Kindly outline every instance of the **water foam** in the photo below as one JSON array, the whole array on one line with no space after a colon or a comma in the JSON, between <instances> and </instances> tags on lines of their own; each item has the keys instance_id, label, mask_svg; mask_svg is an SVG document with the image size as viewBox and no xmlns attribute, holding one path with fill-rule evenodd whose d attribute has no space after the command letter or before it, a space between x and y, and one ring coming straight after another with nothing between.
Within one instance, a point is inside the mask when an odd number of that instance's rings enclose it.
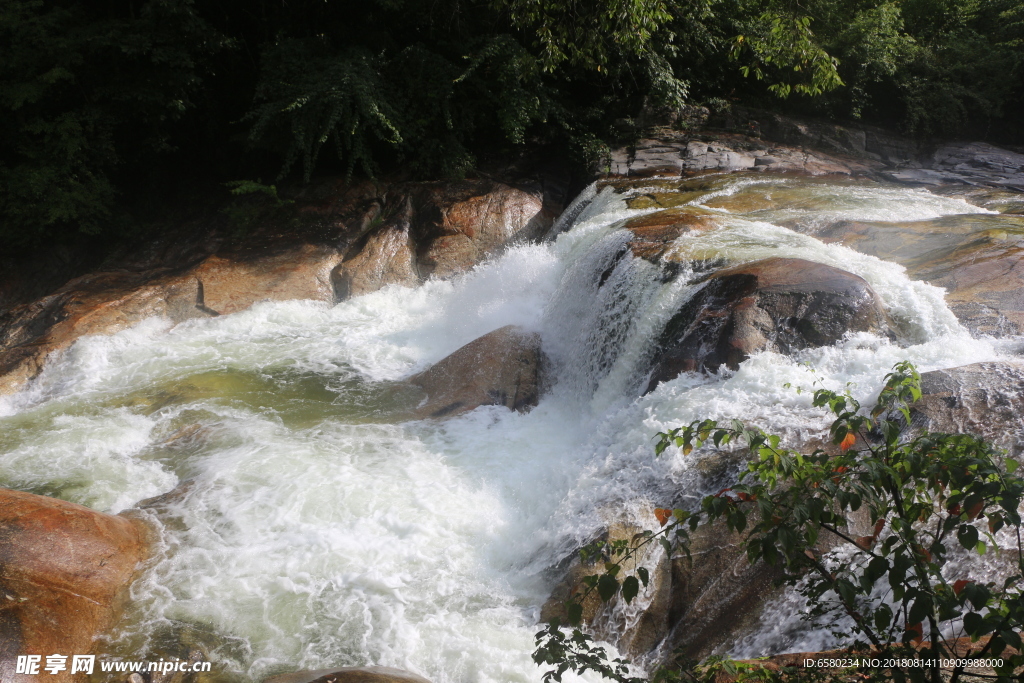
<instances>
[{"instance_id":1,"label":"water foam","mask_svg":"<svg viewBox=\"0 0 1024 683\"><path fill-rule=\"evenodd\" d=\"M415 289L394 286L333 306L307 301L264 303L238 314L177 325L154 319L114 336L82 338L22 393L3 399L0 478L9 486L49 493L112 512L177 487L177 493L147 508L162 528L161 551L134 589L135 608L109 647L136 658L164 632L191 623L218 633L217 665L253 680L287 669L372 664L396 666L421 673L436 683L536 681L541 673L530 659L539 608L551 587L546 570L604 527L611 509L643 521L651 504L693 500L711 484L696 474L693 459L669 454L655 460L650 440L657 431L700 417L742 418L799 440L827 427L822 413L784 384L810 386L807 362L828 387L852 389L867 402L892 364L907 357L925 370L999 357L999 349L966 333L943 305L941 289L910 281L902 268L781 226L768 208L755 216L727 213L724 228L698 237L683 236L674 249L716 251L739 263L781 253L835 265L867 278L902 325L899 342L863 335L789 358L765 352L718 376L683 375L640 397L647 359L667 318L691 293L687 272L666 282L649 263L623 254L622 220L646 212L626 208L626 195L605 187L582 202L572 227L545 244L520 246L452 281L431 281ZM388 387L487 332L509 323L540 332L558 378L553 390L528 414L488 406L446 421L409 422ZM968 211L962 202L917 191L814 181L807 202L840 218L923 217ZM752 186L743 178L723 183L735 194Z\"/></svg>"}]
</instances>

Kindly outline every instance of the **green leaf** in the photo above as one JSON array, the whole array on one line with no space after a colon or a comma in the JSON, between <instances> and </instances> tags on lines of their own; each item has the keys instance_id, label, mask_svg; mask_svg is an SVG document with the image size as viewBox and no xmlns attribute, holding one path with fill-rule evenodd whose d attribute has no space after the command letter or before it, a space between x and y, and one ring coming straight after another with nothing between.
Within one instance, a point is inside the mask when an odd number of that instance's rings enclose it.
<instances>
[{"instance_id":1,"label":"green leaf","mask_svg":"<svg viewBox=\"0 0 1024 683\"><path fill-rule=\"evenodd\" d=\"M957 531L957 536L958 540L965 549L972 550L976 549L979 539L979 532L974 526L967 524L962 524Z\"/></svg>"},{"instance_id":2,"label":"green leaf","mask_svg":"<svg viewBox=\"0 0 1024 683\"><path fill-rule=\"evenodd\" d=\"M987 631L983 617L979 614L974 612L969 612L963 616L964 627L966 632L973 637L985 635Z\"/></svg>"},{"instance_id":3,"label":"green leaf","mask_svg":"<svg viewBox=\"0 0 1024 683\"><path fill-rule=\"evenodd\" d=\"M609 574L602 574L598 580L597 589L602 601L607 602L612 599L619 590L620 586L619 581L613 576Z\"/></svg>"},{"instance_id":4,"label":"green leaf","mask_svg":"<svg viewBox=\"0 0 1024 683\"><path fill-rule=\"evenodd\" d=\"M631 603L632 599L635 598L639 591L640 584L636 576L628 576L622 583L622 593L623 597L627 603Z\"/></svg>"},{"instance_id":5,"label":"green leaf","mask_svg":"<svg viewBox=\"0 0 1024 683\"><path fill-rule=\"evenodd\" d=\"M644 567L637 567L636 573L645 588L649 583L649 574L648 570Z\"/></svg>"},{"instance_id":6,"label":"green leaf","mask_svg":"<svg viewBox=\"0 0 1024 683\"><path fill-rule=\"evenodd\" d=\"M569 624L574 626L578 626L582 620L583 606L577 602L571 602L567 604L567 616Z\"/></svg>"}]
</instances>

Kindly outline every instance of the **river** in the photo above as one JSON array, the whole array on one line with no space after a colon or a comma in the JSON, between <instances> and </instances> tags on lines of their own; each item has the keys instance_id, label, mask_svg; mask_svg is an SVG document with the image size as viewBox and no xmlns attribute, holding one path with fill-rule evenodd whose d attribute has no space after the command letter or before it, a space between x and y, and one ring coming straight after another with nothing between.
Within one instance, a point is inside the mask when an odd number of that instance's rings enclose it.
<instances>
[{"instance_id":1,"label":"river","mask_svg":"<svg viewBox=\"0 0 1024 683\"><path fill-rule=\"evenodd\" d=\"M168 491L144 511L162 530L157 555L132 589L133 605L104 650L134 660L187 632L213 650L215 680L261 681L266 675L302 668L377 664L412 670L437 683L539 682L541 670L530 660L540 607L552 589L551 567L603 527L614 513L651 525L650 506L668 501L683 505L705 492L690 457L653 455L653 434L699 417L742 418L795 439L814 435L827 425L807 394L783 387L819 381L869 402L894 362L908 358L923 371L1000 358L1019 340L974 339L947 309L941 288L909 280L903 267L813 238L815 227L841 220L906 221L988 211L957 198L864 181L739 174L721 177L679 201L721 219L721 229L684 235L673 247L684 267L670 279L642 258L617 258L627 237L622 220L655 210L626 202L665 189L634 182L625 190L593 187L549 241L512 248L461 277L412 289L394 286L335 305L306 301L261 303L242 313L178 324L155 318L112 336L82 337L22 392L0 398L0 483L117 513ZM859 333L832 347L807 350L791 357L765 352L720 375L683 375L641 396L654 343L668 318L693 291L694 263L740 263L770 256L805 258L851 271L870 282L896 322L896 340ZM418 399L401 381L483 334L511 323L540 333L554 380L536 408L523 414L489 406L446 420L411 420L408 412ZM822 646L828 639L812 632L792 636L789 644Z\"/></svg>"}]
</instances>

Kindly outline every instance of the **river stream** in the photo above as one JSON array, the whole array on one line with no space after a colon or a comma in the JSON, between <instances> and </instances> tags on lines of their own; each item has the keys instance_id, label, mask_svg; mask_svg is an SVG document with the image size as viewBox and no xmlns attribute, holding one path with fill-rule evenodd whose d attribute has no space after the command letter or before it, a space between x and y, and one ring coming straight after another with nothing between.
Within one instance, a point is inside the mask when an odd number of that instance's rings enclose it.
<instances>
[{"instance_id":1,"label":"river stream","mask_svg":"<svg viewBox=\"0 0 1024 683\"><path fill-rule=\"evenodd\" d=\"M699 417L741 418L796 439L813 436L828 425L809 397L783 385L845 387L869 403L893 363L908 358L924 371L1001 358L1021 340L973 339L945 306L942 289L908 279L903 267L813 238L816 229L839 220L912 221L951 215L992 213L958 198L859 181L754 175L718 176L701 190L678 194L678 202L721 219L721 229L684 235L673 246L680 263L743 262L774 256L805 258L851 271L872 284L897 324L896 340L859 333L832 347L807 350L791 357L765 352L718 376L685 374L642 396L654 344L668 318L693 291L691 265L666 281L656 266L636 257L616 260L627 237L621 222L659 207L637 199L666 191L660 185L595 188L547 242L521 245L451 281L431 281L415 289L394 286L335 305L306 301L262 303L242 313L178 324L153 318L118 334L81 338L21 393L0 398L0 483L117 513L150 499L141 510L162 529L157 553L132 591L133 607L103 647L110 653L137 660L184 634L211 649L215 680L259 681L275 672L349 665L388 665L414 671L437 683L536 683L542 672L530 659L539 612L555 578L548 570L619 514L653 526L652 504L693 502L710 484L696 469L697 457L653 456L654 433ZM420 396L400 382L481 335L511 323L540 333L552 368L552 386L530 413L485 406L445 421L408 418ZM828 645L828 639L810 631L790 633L788 644L797 650Z\"/></svg>"}]
</instances>

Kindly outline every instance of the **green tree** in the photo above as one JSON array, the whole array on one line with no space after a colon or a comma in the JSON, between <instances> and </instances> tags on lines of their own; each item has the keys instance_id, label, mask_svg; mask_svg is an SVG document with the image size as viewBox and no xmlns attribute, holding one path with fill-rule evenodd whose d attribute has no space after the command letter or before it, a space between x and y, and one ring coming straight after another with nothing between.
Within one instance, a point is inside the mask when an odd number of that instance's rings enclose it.
<instances>
[{"instance_id":1,"label":"green tree","mask_svg":"<svg viewBox=\"0 0 1024 683\"><path fill-rule=\"evenodd\" d=\"M190 98L201 81L198 62L224 45L222 38L197 16L189 0L149 0L132 16L94 12L79 4L47 3L42 0L6 0L0 4L0 125L6 133L0 139L0 236L5 242L26 243L68 228L95 235L115 221L116 173L119 166L141 158L149 159L174 147L169 125L192 106Z\"/></svg>"},{"instance_id":2,"label":"green tree","mask_svg":"<svg viewBox=\"0 0 1024 683\"><path fill-rule=\"evenodd\" d=\"M1024 549L1021 544L1019 508L1024 491L1024 480L1014 474L1019 463L1001 456L988 442L968 434L907 434L911 404L920 398L920 378L914 367L904 361L889 374L875 406L866 413L851 395L819 388L814 394L813 405L826 408L835 418L829 430L836 448L804 454L781 446L779 438L738 422L726 427L707 419L660 434L656 453L679 447L685 455L705 446L722 447L735 441L748 447L753 458L737 485L703 499L698 510L658 509L663 529L645 532L637 543L596 543L583 551L588 557L605 556L605 572L585 578L586 591L566 604L573 631L567 634L556 621L539 634L535 661L555 666L546 677L557 681L566 670L596 670L612 680L635 682L623 661L608 662L605 654L580 627L583 599L594 590L606 601L619 594L630 602L650 580L645 570L624 577L623 564L647 544L661 543L669 555L686 551L689 533L705 524L724 523L729 530L742 533L748 559L781 567L788 582L799 585L815 617L827 617L835 624L850 624L843 633L853 649L872 647L878 659L896 655L909 665L859 671L875 680L957 682L964 674L962 663L945 671L939 660L957 658L952 641L961 636L977 643L973 656L1002 658L1005 665L996 669L999 682L1018 680L1023 661L1020 632L1024 624ZM986 582L950 573L957 546L971 553L1011 552L1016 570L1002 582ZM874 532L857 538L848 531L848 516L864 508ZM846 552L822 554L818 541L826 531L843 542ZM999 549L994 535L1008 528L1010 548ZM660 671L655 679L701 675L693 672Z\"/></svg>"}]
</instances>

